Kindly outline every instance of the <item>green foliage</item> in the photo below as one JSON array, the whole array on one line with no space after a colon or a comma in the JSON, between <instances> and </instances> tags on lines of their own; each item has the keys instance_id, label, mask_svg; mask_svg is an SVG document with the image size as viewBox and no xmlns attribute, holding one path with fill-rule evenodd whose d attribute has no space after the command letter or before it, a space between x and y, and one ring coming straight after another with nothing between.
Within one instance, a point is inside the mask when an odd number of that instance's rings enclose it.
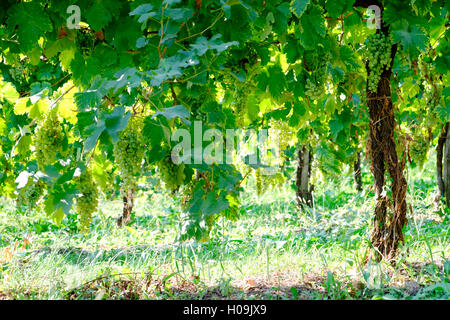
<instances>
[{"instance_id":1,"label":"green foliage","mask_svg":"<svg viewBox=\"0 0 450 320\"><path fill-rule=\"evenodd\" d=\"M42 198L44 191L44 185L42 181L38 180L39 181L34 181L34 179L29 179L29 181L25 187L20 191L18 200L17 200L19 203L23 201L23 202L27 208L32 209L36 208L40 199Z\"/></svg>"},{"instance_id":2,"label":"green foliage","mask_svg":"<svg viewBox=\"0 0 450 320\"><path fill-rule=\"evenodd\" d=\"M42 204L47 215L59 222L69 213L78 195L74 174L80 163L89 162L92 178L109 196L120 196L118 189L147 185L156 173L173 195L199 177L199 182L192 187L183 219L184 229L181 238L193 237L201 239L220 216L237 219L240 205L241 181L249 166L194 164L175 165L168 158L172 147L171 134L178 129L192 129L192 123L198 119L208 128L281 129L282 163L288 162L288 154L298 143L309 144L318 160L312 165L327 176L336 175L344 164L352 163L356 153L363 148L368 126L365 61L369 67L369 91L376 91L381 74L392 62L394 75L391 82L400 132L407 132L413 125L430 134L430 140L435 140L442 124L449 120L449 91L445 86L449 78L448 30L448 6L445 1L411 0L407 4L399 0L383 2L383 32L369 30L363 18L363 9L354 1L305 0L283 1L212 1L77 1L82 9L80 29L72 30L66 27L68 1L30 1L22 2L7 1L0 4L0 103L0 191L9 196L16 197L16 180L21 173L42 174ZM30 188L28 202L32 205L41 193ZM390 48L395 45L399 48L395 59L391 62ZM259 191L272 182L261 180ZM281 174L274 176L275 186L282 179ZM426 149L422 144L413 150Z\"/></svg>"}]
</instances>

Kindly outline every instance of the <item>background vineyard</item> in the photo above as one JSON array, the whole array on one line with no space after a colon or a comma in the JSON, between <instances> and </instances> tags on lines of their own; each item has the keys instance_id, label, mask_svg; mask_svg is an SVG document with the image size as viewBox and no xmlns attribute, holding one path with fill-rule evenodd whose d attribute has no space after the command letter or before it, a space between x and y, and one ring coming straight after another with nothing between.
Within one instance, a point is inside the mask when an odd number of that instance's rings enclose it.
<instances>
[{"instance_id":1,"label":"background vineyard","mask_svg":"<svg viewBox=\"0 0 450 320\"><path fill-rule=\"evenodd\" d=\"M450 200L450 128L448 26L449 4L442 0L337 0L262 1L258 0L175 0L21 1L7 0L0 3L0 248L0 297L96 298L252 297L319 298L449 298L448 204ZM226 149L227 138L205 139L200 151L195 132L199 123L201 135L213 129L223 133L228 129L257 132L266 129L278 148L276 174L267 174L272 168L262 162L262 155L246 149L231 155L233 163L205 158L208 148ZM175 161L172 152L181 141L172 138L182 130L191 134L192 157L182 164ZM380 10L375 20L366 9L373 5ZM250 136L249 143L262 148L263 143Z\"/></svg>"}]
</instances>

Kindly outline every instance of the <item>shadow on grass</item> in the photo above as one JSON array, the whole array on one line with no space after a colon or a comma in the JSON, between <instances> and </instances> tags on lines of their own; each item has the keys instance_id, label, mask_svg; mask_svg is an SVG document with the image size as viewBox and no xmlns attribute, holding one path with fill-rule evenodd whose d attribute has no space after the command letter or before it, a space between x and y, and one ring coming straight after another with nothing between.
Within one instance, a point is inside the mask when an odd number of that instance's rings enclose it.
<instances>
[{"instance_id":1,"label":"shadow on grass","mask_svg":"<svg viewBox=\"0 0 450 320\"><path fill-rule=\"evenodd\" d=\"M190 280L179 276L169 275L165 277L154 278L150 275L143 278L132 277L127 279L121 278L123 275L112 275L98 278L88 282L79 287L74 289L67 293L67 299L77 300L106 299L128 299L133 300L137 299L176 300L182 299L197 300L225 300L272 299L277 300L296 299L317 299L327 294L322 288L316 288L310 284L288 283L281 284L271 281L267 281L259 279L255 279L244 281L234 281L233 285L230 281L220 281L218 285L207 286L197 279Z\"/></svg>"}]
</instances>

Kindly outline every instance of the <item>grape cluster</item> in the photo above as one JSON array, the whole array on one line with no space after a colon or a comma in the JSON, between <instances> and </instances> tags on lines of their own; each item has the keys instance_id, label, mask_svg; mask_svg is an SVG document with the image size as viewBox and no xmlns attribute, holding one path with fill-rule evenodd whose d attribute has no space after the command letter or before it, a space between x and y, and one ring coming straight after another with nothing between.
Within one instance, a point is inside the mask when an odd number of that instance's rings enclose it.
<instances>
[{"instance_id":1,"label":"grape cluster","mask_svg":"<svg viewBox=\"0 0 450 320\"><path fill-rule=\"evenodd\" d=\"M278 146L277 146L281 155L283 155L283 151L287 149L290 145L290 144L293 139L294 132L287 121L271 119L269 123L270 127L278 137Z\"/></svg>"},{"instance_id":2,"label":"grape cluster","mask_svg":"<svg viewBox=\"0 0 450 320\"><path fill-rule=\"evenodd\" d=\"M181 195L181 199L180 204L181 202L181 208L185 211L187 211L189 207L191 200L192 200L195 187L195 182L193 179L192 181L182 187L182 190L180 191Z\"/></svg>"},{"instance_id":3,"label":"grape cluster","mask_svg":"<svg viewBox=\"0 0 450 320\"><path fill-rule=\"evenodd\" d=\"M98 206L98 199L99 193L97 188L93 180L92 175L90 171L86 170L76 179L77 184L78 184L81 196L76 199L76 205L77 211L79 215L79 220L82 232L85 232L89 230L89 226L91 222L92 218L92 213L96 211Z\"/></svg>"},{"instance_id":4,"label":"grape cluster","mask_svg":"<svg viewBox=\"0 0 450 320\"><path fill-rule=\"evenodd\" d=\"M332 59L332 56L330 52L325 52L319 57L318 68L317 66L316 74L322 77L323 80L326 77L327 73L328 65Z\"/></svg>"},{"instance_id":5,"label":"grape cluster","mask_svg":"<svg viewBox=\"0 0 450 320\"><path fill-rule=\"evenodd\" d=\"M12 79L17 82L22 82L24 77L24 73L26 72L26 69L24 65L23 64L19 64L19 65L9 70L9 73Z\"/></svg>"},{"instance_id":6,"label":"grape cluster","mask_svg":"<svg viewBox=\"0 0 450 320\"><path fill-rule=\"evenodd\" d=\"M38 181L37 182L33 181L33 182L27 184L24 189L22 199L23 203L25 204L27 208L32 208L36 207L44 192L44 186L42 182Z\"/></svg>"},{"instance_id":7,"label":"grape cluster","mask_svg":"<svg viewBox=\"0 0 450 320\"><path fill-rule=\"evenodd\" d=\"M80 28L82 29L79 29L75 40L77 48L78 48L80 52L84 55L89 55L94 47L95 45L95 36L93 32L92 32L88 29Z\"/></svg>"},{"instance_id":8,"label":"grape cluster","mask_svg":"<svg viewBox=\"0 0 450 320\"><path fill-rule=\"evenodd\" d=\"M412 142L410 143L409 148L409 153L412 161L416 164L421 168L423 167L423 166L426 161L429 149L429 145L424 137L419 135L415 135Z\"/></svg>"},{"instance_id":9,"label":"grape cluster","mask_svg":"<svg viewBox=\"0 0 450 320\"><path fill-rule=\"evenodd\" d=\"M441 99L442 95L441 90L441 86L439 85L439 81L436 81L439 75L439 74L436 70L431 57L432 53L428 51L423 53L419 57L418 62L418 66L420 75L423 79L422 83L423 89L423 100L430 106L432 110L441 103Z\"/></svg>"},{"instance_id":10,"label":"grape cluster","mask_svg":"<svg viewBox=\"0 0 450 320\"><path fill-rule=\"evenodd\" d=\"M317 83L312 82L310 79L307 79L307 82L305 88L305 94L312 100L318 100L322 98L325 92L325 88L323 84Z\"/></svg>"},{"instance_id":11,"label":"grape cluster","mask_svg":"<svg viewBox=\"0 0 450 320\"><path fill-rule=\"evenodd\" d=\"M305 69L309 72L313 72L318 69L319 63L319 56L317 51L315 50L309 50L305 52L303 56L303 65Z\"/></svg>"},{"instance_id":12,"label":"grape cluster","mask_svg":"<svg viewBox=\"0 0 450 320\"><path fill-rule=\"evenodd\" d=\"M271 175L262 173L261 168L255 169L256 190L258 196L264 194L267 190L272 189L278 186L281 186L285 181L285 179L282 173L271 174Z\"/></svg>"},{"instance_id":13,"label":"grape cluster","mask_svg":"<svg viewBox=\"0 0 450 320\"><path fill-rule=\"evenodd\" d=\"M368 87L370 91L375 92L377 91L379 81L380 81L382 72L390 67L391 59L391 50L392 44L390 38L380 33L375 33L368 38L367 51L368 64L370 72L369 71Z\"/></svg>"},{"instance_id":14,"label":"grape cluster","mask_svg":"<svg viewBox=\"0 0 450 320\"><path fill-rule=\"evenodd\" d=\"M39 168L43 169L46 166L54 162L58 151L62 151L62 144L64 139L64 135L62 127L58 119L56 112L50 111L46 118L43 122L38 128L36 134L36 138L34 142L34 146L36 155L36 158Z\"/></svg>"},{"instance_id":15,"label":"grape cluster","mask_svg":"<svg viewBox=\"0 0 450 320\"><path fill-rule=\"evenodd\" d=\"M24 59L19 62L19 64L12 67L8 70L9 75L11 76L12 82L16 88L16 90L20 93L26 92L29 88L29 84L27 79L29 76L29 72L26 64L28 60Z\"/></svg>"},{"instance_id":16,"label":"grape cluster","mask_svg":"<svg viewBox=\"0 0 450 320\"><path fill-rule=\"evenodd\" d=\"M245 119L248 108L248 95L250 94L251 88L247 82L244 82L244 83L237 86L234 96L235 104L236 125L241 129L244 125L244 119Z\"/></svg>"},{"instance_id":17,"label":"grape cluster","mask_svg":"<svg viewBox=\"0 0 450 320\"><path fill-rule=\"evenodd\" d=\"M305 88L305 93L308 98L312 100L319 100L324 96L325 92L325 85L327 80L328 74L327 69L332 57L329 52L325 52L319 56L317 55L313 55L310 57L316 57L309 62L309 67L311 68L312 72L311 78L308 78Z\"/></svg>"},{"instance_id":18,"label":"grape cluster","mask_svg":"<svg viewBox=\"0 0 450 320\"><path fill-rule=\"evenodd\" d=\"M119 135L119 139L114 147L114 152L115 160L120 172L120 177L122 178L124 189L132 188L135 184L135 176L140 172L145 152L145 146L143 142L142 132L143 120L137 117L131 117L127 126Z\"/></svg>"},{"instance_id":19,"label":"grape cluster","mask_svg":"<svg viewBox=\"0 0 450 320\"><path fill-rule=\"evenodd\" d=\"M174 191L178 190L180 186L184 183L185 176L184 171L185 165L181 164L177 165L172 162L170 154L168 154L165 158L158 163L158 166L161 177L164 182L166 188L170 191Z\"/></svg>"},{"instance_id":20,"label":"grape cluster","mask_svg":"<svg viewBox=\"0 0 450 320\"><path fill-rule=\"evenodd\" d=\"M435 73L435 69L432 63L432 59L428 56L422 53L419 57L418 65L420 73L420 76L421 74L422 78L429 79L431 75Z\"/></svg>"}]
</instances>

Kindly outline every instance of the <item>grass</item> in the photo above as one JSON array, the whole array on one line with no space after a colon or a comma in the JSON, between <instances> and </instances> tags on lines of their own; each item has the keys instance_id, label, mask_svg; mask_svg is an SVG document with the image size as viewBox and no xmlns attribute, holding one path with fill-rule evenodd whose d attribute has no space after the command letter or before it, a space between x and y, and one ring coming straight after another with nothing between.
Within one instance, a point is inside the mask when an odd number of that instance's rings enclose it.
<instances>
[{"instance_id":1,"label":"grass","mask_svg":"<svg viewBox=\"0 0 450 320\"><path fill-rule=\"evenodd\" d=\"M250 180L242 197L241 218L236 222L222 220L214 227L210 241L205 243L190 241L181 243L174 241L180 229L180 215L177 198L158 192L142 193L136 201L136 214L134 222L128 228L118 228L115 223L121 207L121 201L102 201L99 212L95 215L89 235L82 235L77 231L75 214L67 216L61 226L56 226L40 212L21 212L16 210L13 203L5 199L0 200L0 299L253 299L450 299L449 275L450 271L449 228L448 214L435 209L434 199L436 192L433 163L429 160L423 171L415 168L408 173L409 188L408 203L412 206L413 214L409 211L404 243L399 253L399 262L395 268L384 263L364 262L370 247L369 239L374 201L370 175L366 168L364 174L364 192L358 193L352 188L351 173L343 173L338 184L330 181L316 184L315 210L308 212L297 211L294 201L294 191L285 185L258 198L254 191L254 181Z\"/></svg>"}]
</instances>

